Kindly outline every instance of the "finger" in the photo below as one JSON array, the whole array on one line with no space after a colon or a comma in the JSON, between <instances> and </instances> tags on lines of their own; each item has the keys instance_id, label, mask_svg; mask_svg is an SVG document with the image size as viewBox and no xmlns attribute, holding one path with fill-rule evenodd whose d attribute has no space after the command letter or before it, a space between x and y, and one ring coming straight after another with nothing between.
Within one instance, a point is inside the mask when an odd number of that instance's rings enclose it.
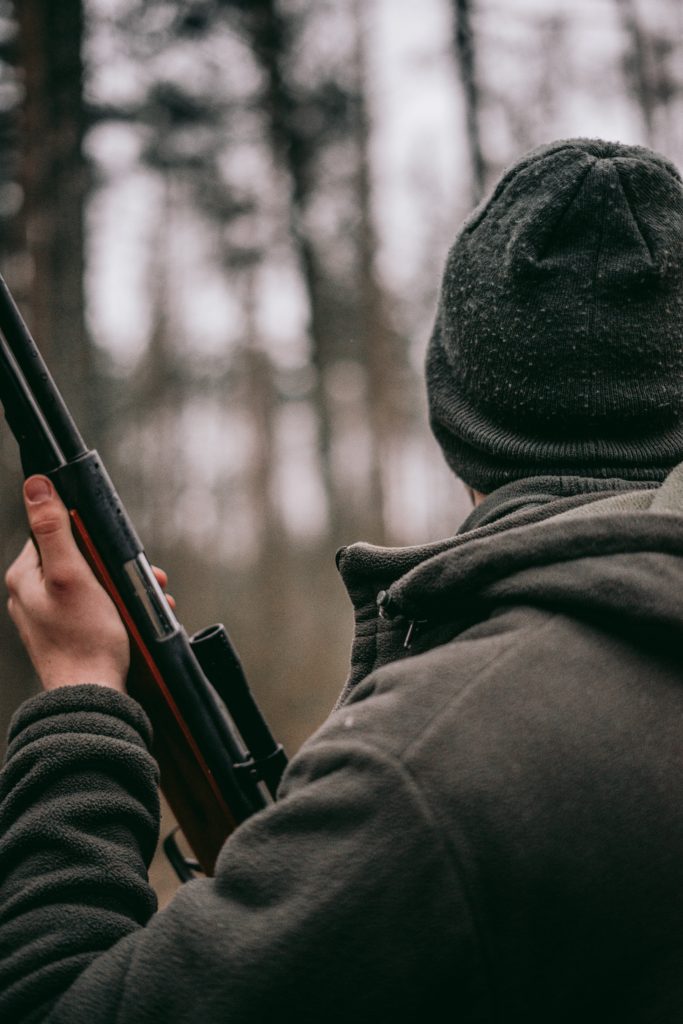
<instances>
[{"instance_id":1,"label":"finger","mask_svg":"<svg viewBox=\"0 0 683 1024\"><path fill-rule=\"evenodd\" d=\"M74 573L80 570L84 561L72 535L70 519L66 509L48 478L44 476L32 476L24 483L24 497L29 524L37 547L47 585L59 587L65 586L73 579Z\"/></svg>"},{"instance_id":2,"label":"finger","mask_svg":"<svg viewBox=\"0 0 683 1024\"><path fill-rule=\"evenodd\" d=\"M166 587L168 583L168 574L162 569L156 566L152 566L153 571L156 578L162 588Z\"/></svg>"},{"instance_id":3,"label":"finger","mask_svg":"<svg viewBox=\"0 0 683 1024\"><path fill-rule=\"evenodd\" d=\"M157 580L164 591L168 583L168 575L164 570L157 566L152 566L152 569ZM166 593L164 594L172 610L176 608L176 602L173 596Z\"/></svg>"},{"instance_id":4,"label":"finger","mask_svg":"<svg viewBox=\"0 0 683 1024\"><path fill-rule=\"evenodd\" d=\"M25 544L21 552L10 566L5 575L5 583L8 590L11 593L15 592L21 584L22 580L30 573L35 573L39 566L38 554L33 540L29 539Z\"/></svg>"},{"instance_id":5,"label":"finger","mask_svg":"<svg viewBox=\"0 0 683 1024\"><path fill-rule=\"evenodd\" d=\"M6 573L5 580L8 592L7 610L26 648L30 651L30 644L25 625L24 603L28 602L34 609L39 607L44 591L44 583L36 548L32 540L28 540L19 554Z\"/></svg>"}]
</instances>

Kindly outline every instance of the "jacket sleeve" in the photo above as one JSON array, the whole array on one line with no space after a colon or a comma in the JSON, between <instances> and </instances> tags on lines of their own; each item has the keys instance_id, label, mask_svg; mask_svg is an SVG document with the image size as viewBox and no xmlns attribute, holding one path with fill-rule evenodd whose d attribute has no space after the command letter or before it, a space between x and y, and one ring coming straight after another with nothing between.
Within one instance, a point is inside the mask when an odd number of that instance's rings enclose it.
<instances>
[{"instance_id":1,"label":"jacket sleeve","mask_svg":"<svg viewBox=\"0 0 683 1024\"><path fill-rule=\"evenodd\" d=\"M322 1021L431 1019L445 996L452 1005L455 990L468 1008L467 1020L478 1020L483 989L471 920L457 872L415 783L402 765L332 722L291 762L281 800L240 827L221 851L214 878L185 884L163 912L156 914L145 869L153 853L158 819L154 764L147 751L147 726L139 707L130 699L91 686L42 695L25 704L15 722L0 798L0 1019L21 1024L185 1024L213 1021L235 1024L273 1020Z\"/></svg>"}]
</instances>

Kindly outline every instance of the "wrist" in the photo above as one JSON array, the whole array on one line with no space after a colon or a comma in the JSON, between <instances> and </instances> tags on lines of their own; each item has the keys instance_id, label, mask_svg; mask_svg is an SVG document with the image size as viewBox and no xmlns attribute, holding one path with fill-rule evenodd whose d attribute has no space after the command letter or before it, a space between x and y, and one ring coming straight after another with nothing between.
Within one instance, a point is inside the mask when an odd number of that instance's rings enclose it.
<instances>
[{"instance_id":1,"label":"wrist","mask_svg":"<svg viewBox=\"0 0 683 1024\"><path fill-rule=\"evenodd\" d=\"M89 685L112 689L122 693L126 693L126 675L111 666L75 666L64 665L60 666L44 666L39 673L39 677L42 687L46 691L51 691L59 688Z\"/></svg>"},{"instance_id":2,"label":"wrist","mask_svg":"<svg viewBox=\"0 0 683 1024\"><path fill-rule=\"evenodd\" d=\"M87 676L88 677L77 677L66 680L54 679L41 680L42 689L47 692L59 689L85 685L90 686L95 686L112 689L120 693L126 693L125 681Z\"/></svg>"}]
</instances>

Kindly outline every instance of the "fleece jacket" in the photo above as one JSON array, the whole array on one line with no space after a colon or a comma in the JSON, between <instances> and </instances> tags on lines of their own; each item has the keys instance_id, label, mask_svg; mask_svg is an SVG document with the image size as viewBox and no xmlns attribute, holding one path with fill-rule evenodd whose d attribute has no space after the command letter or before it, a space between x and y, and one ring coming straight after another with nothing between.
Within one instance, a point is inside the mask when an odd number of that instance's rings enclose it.
<instances>
[{"instance_id":1,"label":"fleece jacket","mask_svg":"<svg viewBox=\"0 0 683 1024\"><path fill-rule=\"evenodd\" d=\"M187 883L159 914L146 875L158 828L156 777L145 716L130 697L96 687L63 688L25 702L15 717L0 792L0 1019L6 1024L253 1024L257 1022L414 1022L446 1019L465 1022L677 1022L683 1019L683 777L681 766L683 706L683 470L677 468L661 487L612 481L533 480L510 485L487 499L460 534L436 545L396 551L360 544L341 550L337 561L357 609L350 680L334 713L291 762L277 802L239 827L220 853L214 878Z\"/></svg>"}]
</instances>

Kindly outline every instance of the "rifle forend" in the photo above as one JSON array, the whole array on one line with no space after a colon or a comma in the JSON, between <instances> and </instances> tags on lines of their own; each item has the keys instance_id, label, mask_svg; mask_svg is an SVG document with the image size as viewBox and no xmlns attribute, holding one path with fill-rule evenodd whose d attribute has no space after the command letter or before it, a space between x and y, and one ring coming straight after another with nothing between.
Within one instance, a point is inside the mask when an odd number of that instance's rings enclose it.
<instances>
[{"instance_id":1,"label":"rifle forend","mask_svg":"<svg viewBox=\"0 0 683 1024\"><path fill-rule=\"evenodd\" d=\"M238 824L265 805L274 793L287 761L283 749L274 740L250 692L239 661L223 627L211 627L189 640L157 581L134 528L97 452L88 449L4 282L0 276L0 398L9 425L19 445L24 474L43 473L51 479L70 513L74 535L96 576L112 598L129 633L132 657L127 690L144 708L153 724L154 750L161 771L161 787L202 871L211 875L221 845Z\"/></svg>"}]
</instances>

